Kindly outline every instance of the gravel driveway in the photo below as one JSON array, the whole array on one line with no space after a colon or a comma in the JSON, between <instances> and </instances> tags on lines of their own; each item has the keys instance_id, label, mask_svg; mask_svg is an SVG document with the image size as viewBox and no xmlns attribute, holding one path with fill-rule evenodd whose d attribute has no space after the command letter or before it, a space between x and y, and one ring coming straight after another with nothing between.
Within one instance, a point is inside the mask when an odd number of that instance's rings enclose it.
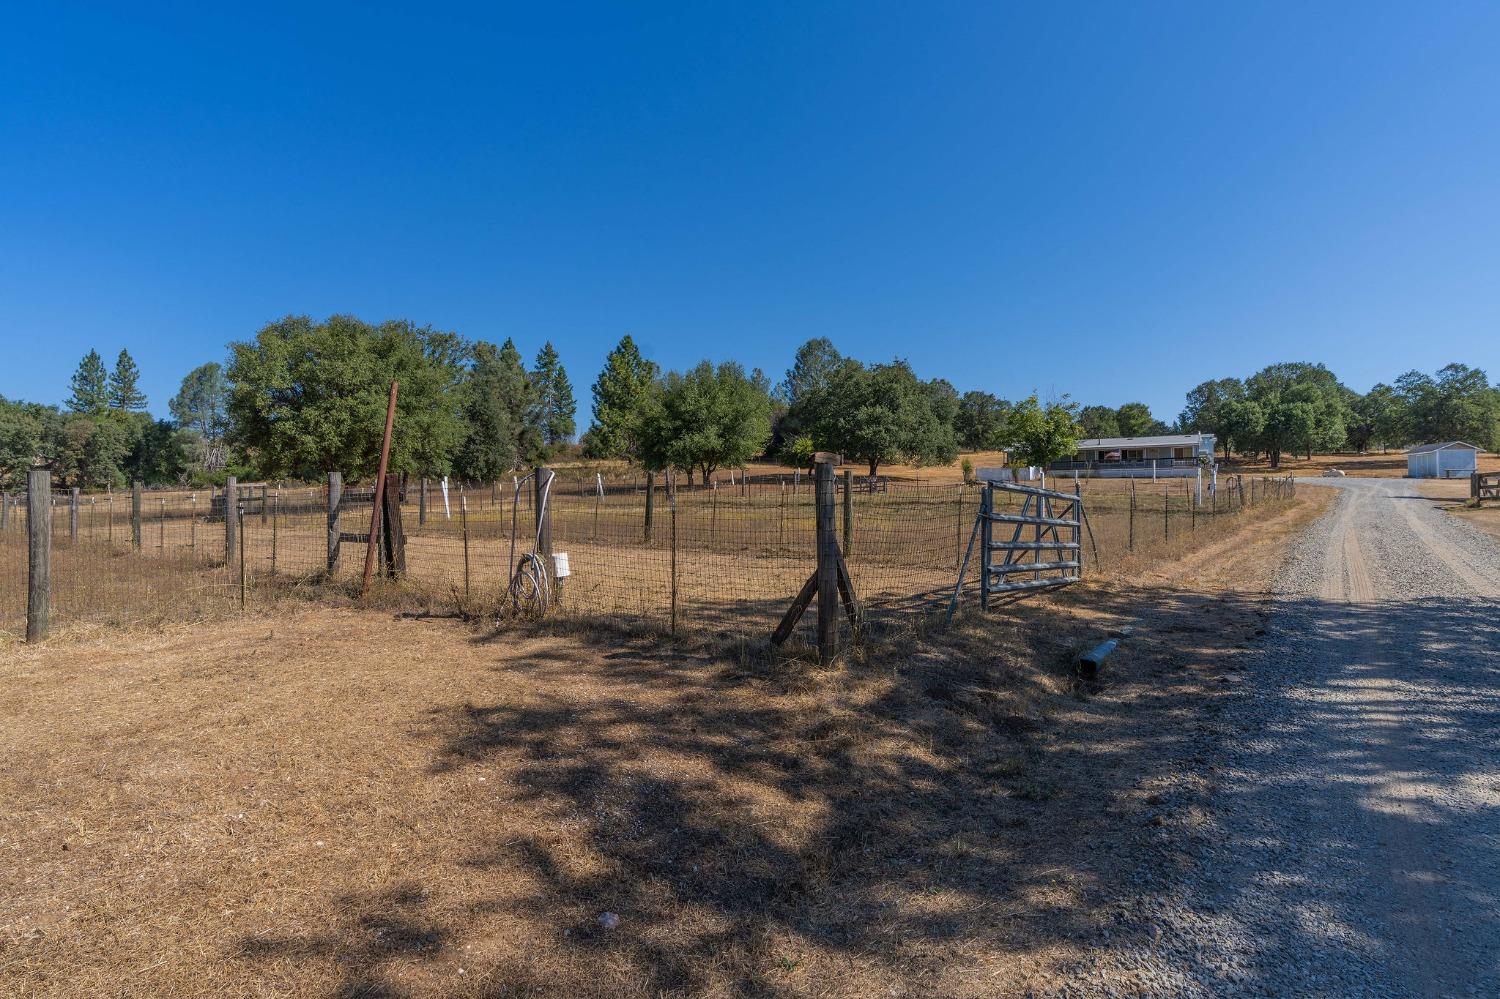
<instances>
[{"instance_id":1,"label":"gravel driveway","mask_svg":"<svg viewBox=\"0 0 1500 999\"><path fill-rule=\"evenodd\" d=\"M1483 534L1443 512L1403 479L1317 479L1343 491L1334 509L1305 535L1282 572L1266 648L1246 673L1240 694L1219 715L1202 766L1210 787L1204 820L1184 831L1182 873L1143 909L1137 943L1111 949L1096 983L1067 990L1079 994L1191 996L1500 996L1500 608L1500 547Z\"/></svg>"}]
</instances>

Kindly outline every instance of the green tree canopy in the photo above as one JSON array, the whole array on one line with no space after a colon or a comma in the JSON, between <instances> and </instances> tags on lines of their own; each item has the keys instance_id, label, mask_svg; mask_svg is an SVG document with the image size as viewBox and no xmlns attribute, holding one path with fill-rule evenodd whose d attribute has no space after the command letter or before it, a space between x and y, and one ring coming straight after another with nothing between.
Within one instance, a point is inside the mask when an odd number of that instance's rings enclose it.
<instances>
[{"instance_id":1,"label":"green tree canopy","mask_svg":"<svg viewBox=\"0 0 1500 999\"><path fill-rule=\"evenodd\" d=\"M1004 440L1007 417L1011 404L988 392L972 390L960 397L954 424L959 443L962 448L973 451L989 449L1003 446L1008 442Z\"/></svg>"},{"instance_id":2,"label":"green tree canopy","mask_svg":"<svg viewBox=\"0 0 1500 999\"><path fill-rule=\"evenodd\" d=\"M463 373L457 363L462 348L457 338L400 320L373 326L348 315L335 315L318 324L305 316L291 316L265 326L253 341L232 343L229 369L231 440L242 447L263 475L314 475L336 470L358 475L373 473L378 461L389 383L394 379L401 383L390 462L391 471L445 475L463 436L457 388Z\"/></svg>"},{"instance_id":3,"label":"green tree canopy","mask_svg":"<svg viewBox=\"0 0 1500 999\"><path fill-rule=\"evenodd\" d=\"M215 472L227 465L227 450L224 445L229 426L228 408L229 388L222 366L216 362L209 362L193 369L183 378L179 391L169 402L169 409L178 426L196 436L197 463L206 471Z\"/></svg>"},{"instance_id":4,"label":"green tree canopy","mask_svg":"<svg viewBox=\"0 0 1500 999\"><path fill-rule=\"evenodd\" d=\"M1010 417L1010 434L1014 444L1013 461L1022 465L1043 467L1076 453L1081 430L1077 417L1079 407L1065 398L1042 405L1034 394L1015 405Z\"/></svg>"},{"instance_id":5,"label":"green tree canopy","mask_svg":"<svg viewBox=\"0 0 1500 999\"><path fill-rule=\"evenodd\" d=\"M1439 370L1434 377L1412 370L1396 380L1395 389L1405 408L1406 431L1410 441L1423 443L1462 440L1489 449L1500 443L1500 392L1490 386L1485 371L1453 362Z\"/></svg>"},{"instance_id":6,"label":"green tree canopy","mask_svg":"<svg viewBox=\"0 0 1500 999\"><path fill-rule=\"evenodd\" d=\"M591 458L639 458L638 424L643 406L651 394L657 375L657 365L643 357L631 336L626 334L607 356L604 367L592 388L593 404L593 424L588 435L587 452Z\"/></svg>"},{"instance_id":7,"label":"green tree canopy","mask_svg":"<svg viewBox=\"0 0 1500 999\"><path fill-rule=\"evenodd\" d=\"M877 474L880 465L904 460L917 464L949 463L957 457L958 445L953 426L940 418L935 405L936 392L916 377L909 364L903 360L866 367L855 360L844 360L830 380L827 388L807 400L813 438L822 449L835 451L867 465L870 476Z\"/></svg>"},{"instance_id":8,"label":"green tree canopy","mask_svg":"<svg viewBox=\"0 0 1500 999\"><path fill-rule=\"evenodd\" d=\"M98 350L91 350L81 361L71 380L71 394L66 403L68 409L76 413L95 415L105 412L110 407L109 376Z\"/></svg>"},{"instance_id":9,"label":"green tree canopy","mask_svg":"<svg viewBox=\"0 0 1500 999\"><path fill-rule=\"evenodd\" d=\"M32 403L14 402L0 398L0 486L11 489L25 488L29 469L52 463L58 453L64 417L55 407Z\"/></svg>"},{"instance_id":10,"label":"green tree canopy","mask_svg":"<svg viewBox=\"0 0 1500 999\"><path fill-rule=\"evenodd\" d=\"M1224 448L1225 456L1229 454L1231 435L1229 424L1233 421L1228 407L1247 399L1245 384L1238 377L1204 381L1188 393L1185 407L1178 419L1178 428L1185 433L1210 433L1216 435L1216 443Z\"/></svg>"},{"instance_id":11,"label":"green tree canopy","mask_svg":"<svg viewBox=\"0 0 1500 999\"><path fill-rule=\"evenodd\" d=\"M79 413L68 417L62 426L56 455L53 463L54 473L64 484L84 488L98 487L124 482L124 468L133 446L125 423L108 415L91 416Z\"/></svg>"},{"instance_id":12,"label":"green tree canopy","mask_svg":"<svg viewBox=\"0 0 1500 999\"><path fill-rule=\"evenodd\" d=\"M1232 447L1241 451L1260 445L1265 427L1266 413L1260 404L1248 399L1240 398L1225 401L1215 414L1218 440L1223 446L1226 456L1230 453Z\"/></svg>"},{"instance_id":13,"label":"green tree canopy","mask_svg":"<svg viewBox=\"0 0 1500 999\"><path fill-rule=\"evenodd\" d=\"M519 354L512 344L507 352L488 342L477 342L472 348L473 364L463 389L462 400L466 433L454 468L459 476L474 481L495 481L519 465L522 457L520 449L522 418L529 392L526 375L521 366Z\"/></svg>"},{"instance_id":14,"label":"green tree canopy","mask_svg":"<svg viewBox=\"0 0 1500 999\"><path fill-rule=\"evenodd\" d=\"M1082 408L1078 416L1081 436L1085 439L1113 438L1123 436L1120 429L1117 411L1111 407L1100 405L1090 405Z\"/></svg>"},{"instance_id":15,"label":"green tree canopy","mask_svg":"<svg viewBox=\"0 0 1500 999\"><path fill-rule=\"evenodd\" d=\"M110 407L127 413L145 411L147 402L146 396L139 389L139 370L135 362L127 350L121 349L114 368L108 379L108 398Z\"/></svg>"},{"instance_id":16,"label":"green tree canopy","mask_svg":"<svg viewBox=\"0 0 1500 999\"><path fill-rule=\"evenodd\" d=\"M1170 428L1164 423L1154 417L1148 405L1142 402L1126 402L1116 412L1116 419L1121 437L1142 437L1168 433Z\"/></svg>"},{"instance_id":17,"label":"green tree canopy","mask_svg":"<svg viewBox=\"0 0 1500 999\"><path fill-rule=\"evenodd\" d=\"M557 352L548 341L537 354L531 379L536 418L543 444L550 451L570 441L575 433L576 404L571 385Z\"/></svg>"},{"instance_id":18,"label":"green tree canopy","mask_svg":"<svg viewBox=\"0 0 1500 999\"><path fill-rule=\"evenodd\" d=\"M670 372L660 390L650 394L644 406L640 429L642 456L647 467L659 470L669 468L690 472L699 469L706 481L716 469L741 465L760 454L770 437L769 401L764 391L747 378L741 365L731 362L714 366L705 360L685 373Z\"/></svg>"}]
</instances>

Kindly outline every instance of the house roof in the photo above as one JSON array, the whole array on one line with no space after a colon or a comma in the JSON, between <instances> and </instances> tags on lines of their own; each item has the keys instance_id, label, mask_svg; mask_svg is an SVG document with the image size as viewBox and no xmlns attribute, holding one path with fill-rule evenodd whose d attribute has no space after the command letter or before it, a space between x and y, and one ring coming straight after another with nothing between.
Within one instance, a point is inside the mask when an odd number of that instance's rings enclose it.
<instances>
[{"instance_id":1,"label":"house roof","mask_svg":"<svg viewBox=\"0 0 1500 999\"><path fill-rule=\"evenodd\" d=\"M1127 438L1105 438L1081 440L1076 444L1079 449L1099 449L1186 446L1196 446L1201 444L1204 438L1213 435L1201 434L1189 434L1185 435L1170 435Z\"/></svg>"},{"instance_id":2,"label":"house roof","mask_svg":"<svg viewBox=\"0 0 1500 999\"><path fill-rule=\"evenodd\" d=\"M1478 452L1482 449L1474 445L1461 441L1449 441L1451 442L1430 443L1413 446L1407 450L1406 454L1420 454L1452 448L1466 448Z\"/></svg>"}]
</instances>

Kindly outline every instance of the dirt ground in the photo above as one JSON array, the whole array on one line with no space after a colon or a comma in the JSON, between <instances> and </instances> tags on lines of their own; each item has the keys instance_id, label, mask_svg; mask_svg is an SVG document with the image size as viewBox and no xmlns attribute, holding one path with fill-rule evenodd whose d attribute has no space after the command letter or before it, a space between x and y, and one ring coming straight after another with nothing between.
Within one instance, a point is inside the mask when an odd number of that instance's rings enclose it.
<instances>
[{"instance_id":1,"label":"dirt ground","mask_svg":"<svg viewBox=\"0 0 1500 999\"><path fill-rule=\"evenodd\" d=\"M1329 502L1328 490L1302 489L1298 501L1128 585L1092 583L955 624L881 634L836 669L611 633L476 630L453 621L324 608L8 649L0 666L1 747L9 764L0 775L0 994L25 996L511 996L997 996L1045 994L1076 973L1083 949L1110 943L1117 898L1179 820L1167 802L1186 730L1212 711L1240 656L1263 634L1266 585L1288 543ZM1097 684L1079 685L1070 668L1077 651L1125 624L1134 627Z\"/></svg>"},{"instance_id":2,"label":"dirt ground","mask_svg":"<svg viewBox=\"0 0 1500 999\"><path fill-rule=\"evenodd\" d=\"M1437 500L1447 500L1441 507L1448 513L1467 521L1500 541L1500 503L1488 500L1480 507L1469 506L1470 485L1467 480L1422 480L1420 484L1421 494ZM1482 471L1489 471L1481 466Z\"/></svg>"}]
</instances>

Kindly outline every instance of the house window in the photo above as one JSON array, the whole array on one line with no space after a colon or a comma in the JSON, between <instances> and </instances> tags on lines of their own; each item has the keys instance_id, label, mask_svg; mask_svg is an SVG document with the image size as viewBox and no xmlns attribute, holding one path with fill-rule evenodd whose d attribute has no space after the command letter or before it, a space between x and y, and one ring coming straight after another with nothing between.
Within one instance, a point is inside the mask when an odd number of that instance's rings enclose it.
<instances>
[{"instance_id":1,"label":"house window","mask_svg":"<svg viewBox=\"0 0 1500 999\"><path fill-rule=\"evenodd\" d=\"M1144 461L1144 449L1121 449L1121 461Z\"/></svg>"},{"instance_id":2,"label":"house window","mask_svg":"<svg viewBox=\"0 0 1500 999\"><path fill-rule=\"evenodd\" d=\"M1191 447L1182 446L1173 448L1173 459L1189 459L1193 457Z\"/></svg>"}]
</instances>

